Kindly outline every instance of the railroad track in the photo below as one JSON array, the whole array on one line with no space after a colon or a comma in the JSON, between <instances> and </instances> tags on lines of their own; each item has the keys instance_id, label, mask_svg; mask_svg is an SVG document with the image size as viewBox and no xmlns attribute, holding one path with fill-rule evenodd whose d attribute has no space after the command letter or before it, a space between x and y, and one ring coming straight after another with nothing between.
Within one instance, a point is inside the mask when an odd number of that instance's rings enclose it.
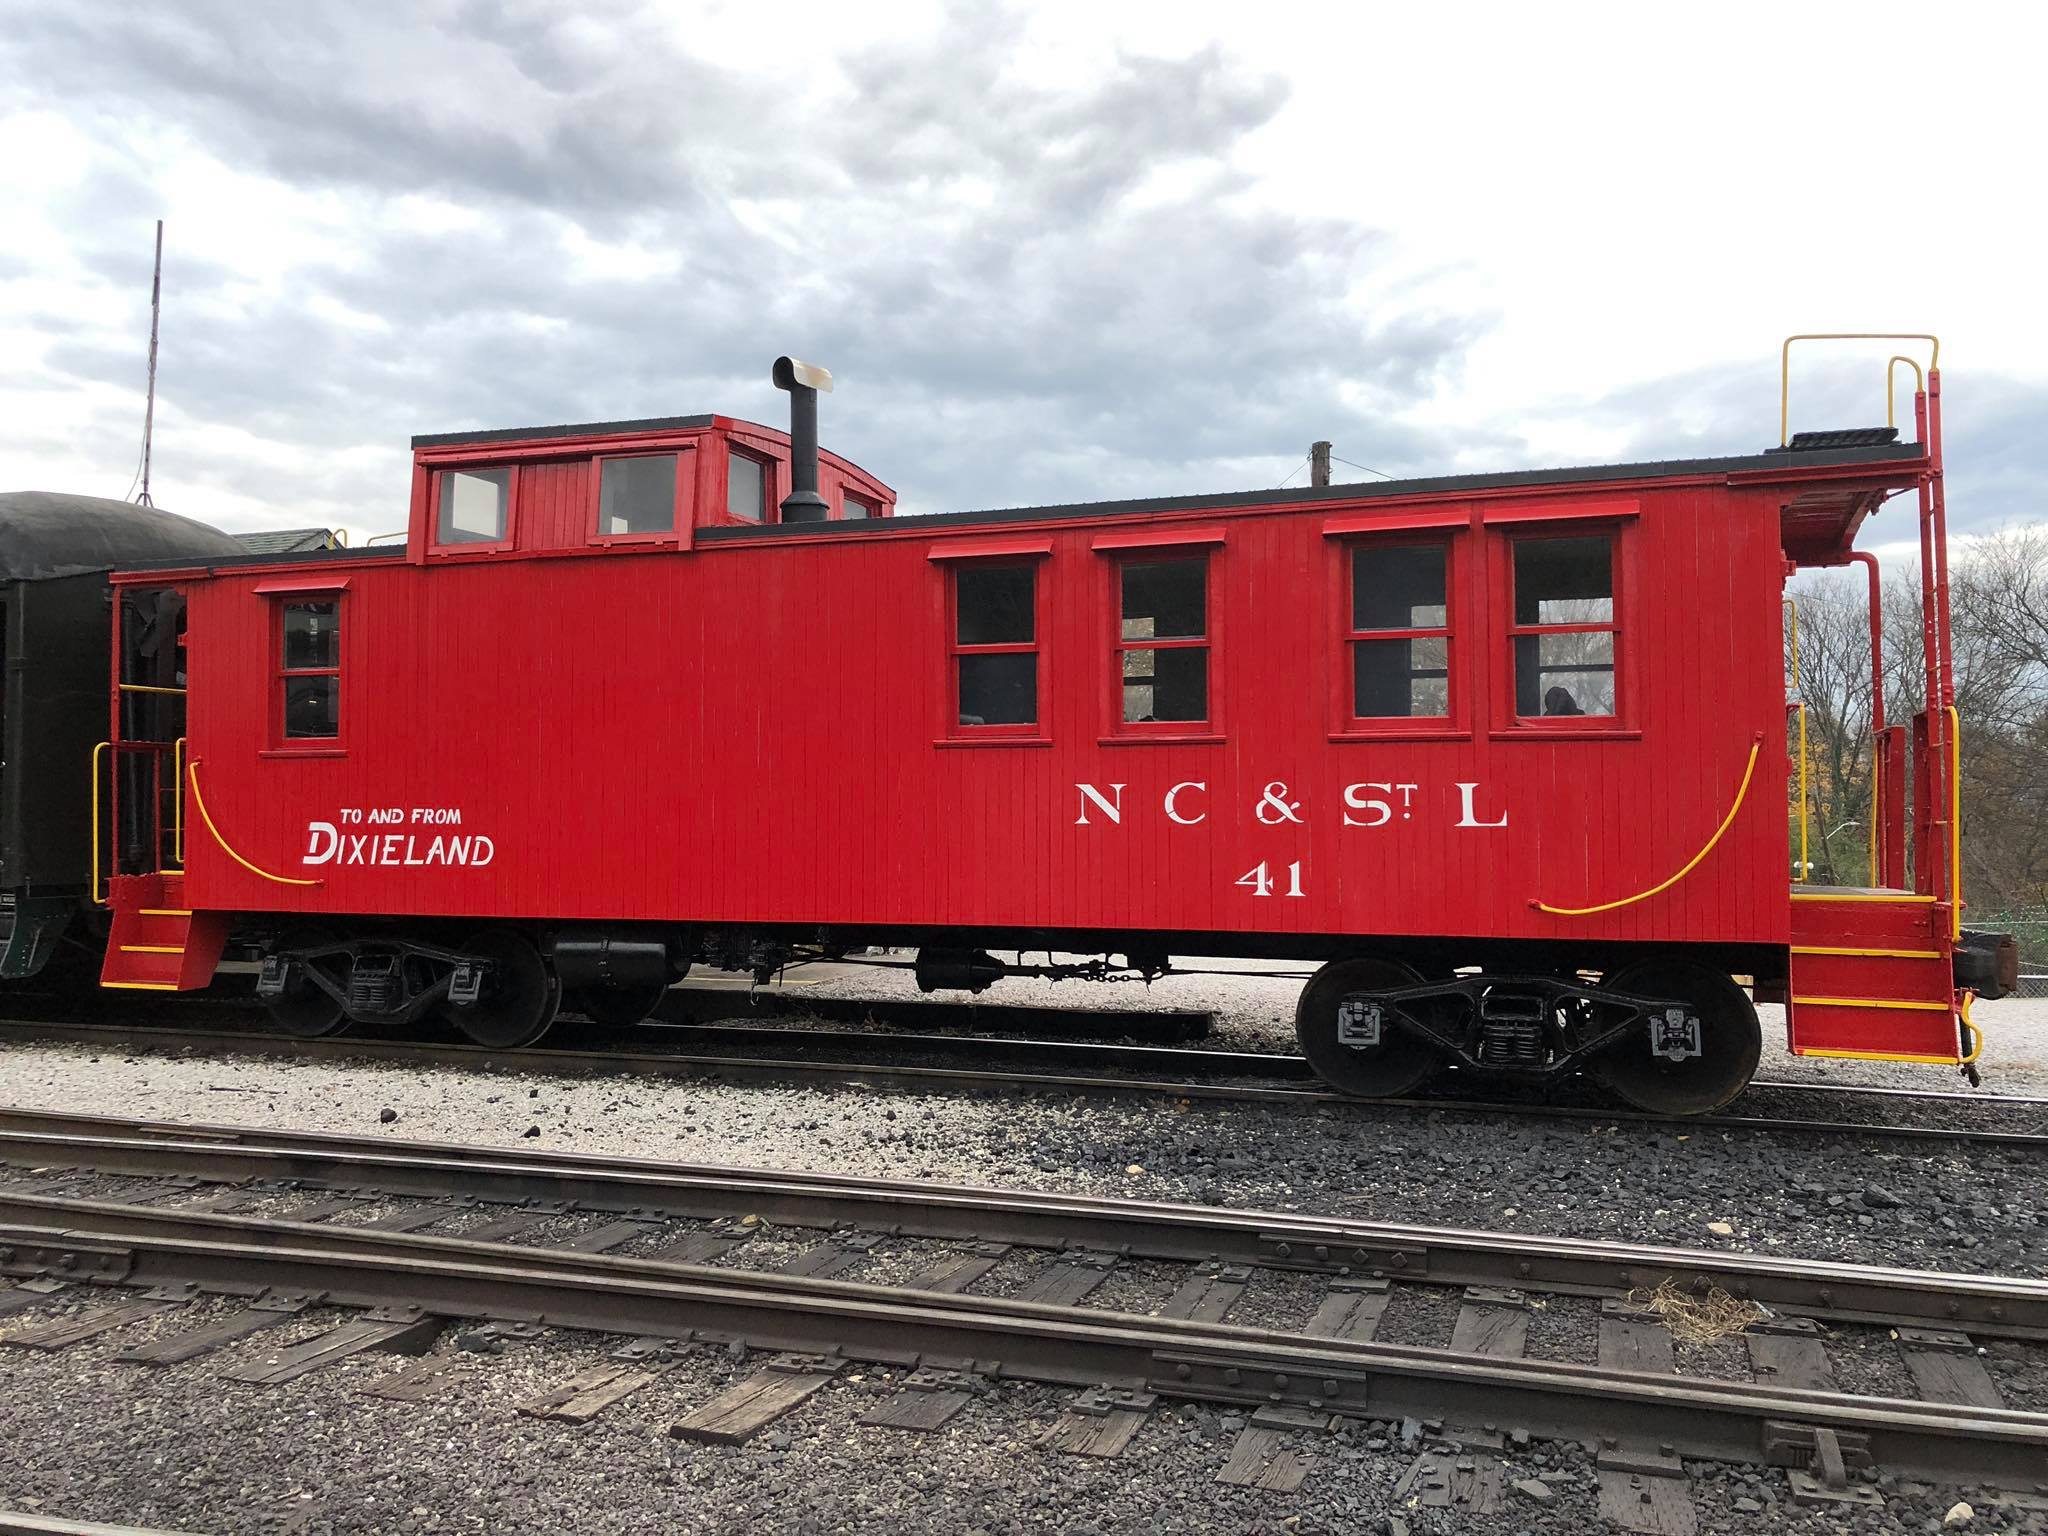
<instances>
[{"instance_id":1,"label":"railroad track","mask_svg":"<svg viewBox=\"0 0 2048 1536\"><path fill-rule=\"evenodd\" d=\"M1617 1106L1446 1096L1360 1101L1303 1081L1308 1067L1298 1056L1205 1049L974 1037L917 1036L765 1026L654 1026L606 1038L645 1040L651 1033L682 1047L712 1043L781 1051L813 1049L866 1053L875 1060L823 1060L793 1055L728 1054L689 1049L633 1050L538 1046L502 1052L459 1043L346 1035L308 1041L254 1030L0 1019L0 1030L9 1035L112 1049L177 1048L319 1060L360 1060L566 1075L696 1076L735 1081L886 1086L912 1091L1025 1091L1128 1095L1281 1104L1344 1105L1363 1113L1390 1108L1461 1114L1524 1115L1599 1123L1836 1136L1861 1133L1930 1143L2048 1149L2048 1131L1952 1124L1910 1124L1849 1118L1723 1114L1676 1120ZM1812 1093L1818 1103L1872 1097L1881 1102L1907 1098L1953 1108L1966 1102L1996 1113L2031 1114L2048 1106L2040 1099L1785 1083L1758 1083L1758 1091ZM920 1065L891 1058L909 1051L979 1056L980 1065ZM1047 1071L1046 1060L1089 1070ZM1008 1059L1019 1065L1000 1068L986 1063ZM1180 1075L1143 1076L1146 1069Z\"/></svg>"},{"instance_id":2,"label":"railroad track","mask_svg":"<svg viewBox=\"0 0 2048 1536\"><path fill-rule=\"evenodd\" d=\"M448 1324L515 1341L537 1325L635 1336L610 1372L555 1397L599 1412L651 1380L649 1366L700 1346L775 1352L753 1377L670 1426L681 1437L744 1439L861 1361L914 1374L871 1421L932 1429L992 1379L1083 1388L1053 1434L1063 1448L1113 1453L1161 1400L1193 1400L1254 1409L1222 1479L1296 1486L1319 1437L1339 1419L1394 1425L1450 1501L1498 1495L1500 1453L1526 1437L1598 1442L1603 1496L1646 1509L1683 1501L1687 1457L1788 1466L1798 1498L1866 1503L1875 1496L1858 1470L2020 1490L2048 1482L2048 1414L2004 1404L1982 1350L2034 1355L2048 1336L2048 1283L1560 1239L894 1181L7 1111L0 1122L0 1292L1 1344L68 1348L212 1297L231 1308L199 1328L160 1330L125 1353L137 1363L197 1360L283 1325L332 1324L280 1347L235 1355L234 1379L279 1383L367 1348L419 1352ZM1678 1375L1667 1318L1703 1304L1745 1310L1752 1381ZM1850 1337L1896 1349L1921 1398L1838 1392L1829 1346ZM1528 1357L1531 1318L1548 1306L1597 1314L1599 1364ZM1382 1339L1381 1323L1424 1291L1458 1305L1449 1348ZM1314 1312L1295 1328L1233 1326L1228 1315L1246 1291L1271 1282L1306 1290ZM1092 1293L1136 1269L1159 1299L1145 1313L1085 1305ZM444 1350L399 1373L390 1392L427 1391L453 1357ZM777 1270L747 1266L754 1252L786 1257Z\"/></svg>"}]
</instances>

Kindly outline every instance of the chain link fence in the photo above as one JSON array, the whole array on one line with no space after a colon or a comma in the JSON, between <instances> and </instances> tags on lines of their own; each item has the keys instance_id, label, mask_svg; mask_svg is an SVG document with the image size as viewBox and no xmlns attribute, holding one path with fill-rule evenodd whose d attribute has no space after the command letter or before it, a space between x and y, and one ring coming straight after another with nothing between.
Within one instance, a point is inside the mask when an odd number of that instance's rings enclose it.
<instances>
[{"instance_id":1,"label":"chain link fence","mask_svg":"<svg viewBox=\"0 0 2048 1536\"><path fill-rule=\"evenodd\" d=\"M1990 912L1970 908L1965 914L1966 926L1975 929L2013 934L2018 942L2021 958L2020 968L2021 980L2015 995L2026 997L2048 997L2048 907L2029 907Z\"/></svg>"}]
</instances>

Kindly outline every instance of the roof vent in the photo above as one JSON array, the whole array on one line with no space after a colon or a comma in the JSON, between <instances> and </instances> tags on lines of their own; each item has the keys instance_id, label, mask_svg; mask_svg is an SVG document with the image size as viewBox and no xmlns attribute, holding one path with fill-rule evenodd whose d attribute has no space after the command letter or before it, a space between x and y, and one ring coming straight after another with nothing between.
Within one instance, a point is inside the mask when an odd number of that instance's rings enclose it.
<instances>
[{"instance_id":1,"label":"roof vent","mask_svg":"<svg viewBox=\"0 0 2048 1536\"><path fill-rule=\"evenodd\" d=\"M1797 432L1793 434L1788 444L1766 450L1771 453L1800 452L1891 445L1899 440L1896 426L1863 428Z\"/></svg>"},{"instance_id":2,"label":"roof vent","mask_svg":"<svg viewBox=\"0 0 2048 1536\"><path fill-rule=\"evenodd\" d=\"M783 523L827 520L829 508L819 492L819 457L817 415L817 394L833 389L829 370L785 356L777 358L772 369L772 383L791 395L790 457L792 490L779 506Z\"/></svg>"}]
</instances>

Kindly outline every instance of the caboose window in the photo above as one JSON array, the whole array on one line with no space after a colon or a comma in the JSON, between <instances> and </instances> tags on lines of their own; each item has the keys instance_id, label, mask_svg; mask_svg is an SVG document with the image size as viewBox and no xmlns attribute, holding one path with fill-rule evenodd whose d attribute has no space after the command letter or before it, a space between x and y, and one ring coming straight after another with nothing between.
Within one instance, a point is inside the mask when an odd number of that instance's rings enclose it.
<instances>
[{"instance_id":1,"label":"caboose window","mask_svg":"<svg viewBox=\"0 0 2048 1536\"><path fill-rule=\"evenodd\" d=\"M332 739L338 737L340 665L338 601L332 599L281 604L280 680L282 735L288 741Z\"/></svg>"},{"instance_id":2,"label":"caboose window","mask_svg":"<svg viewBox=\"0 0 2048 1536\"><path fill-rule=\"evenodd\" d=\"M728 494L728 513L731 517L757 523L764 521L767 481L766 464L735 449L729 455Z\"/></svg>"},{"instance_id":3,"label":"caboose window","mask_svg":"<svg viewBox=\"0 0 2048 1536\"><path fill-rule=\"evenodd\" d=\"M442 544L502 542L506 537L511 473L509 469L478 470L442 471L439 475L439 512L436 538Z\"/></svg>"},{"instance_id":4,"label":"caboose window","mask_svg":"<svg viewBox=\"0 0 2048 1536\"><path fill-rule=\"evenodd\" d=\"M956 569L953 580L954 658L958 726L967 728L1035 727L1038 717L1037 677L1036 566L967 564Z\"/></svg>"},{"instance_id":5,"label":"caboose window","mask_svg":"<svg viewBox=\"0 0 2048 1536\"><path fill-rule=\"evenodd\" d=\"M667 533L675 530L676 516L677 462L674 454L603 459L601 468L598 534L608 537Z\"/></svg>"},{"instance_id":6,"label":"caboose window","mask_svg":"<svg viewBox=\"0 0 2048 1536\"><path fill-rule=\"evenodd\" d=\"M872 504L849 493L843 497L843 517L847 519L863 519L875 517L878 511Z\"/></svg>"},{"instance_id":7,"label":"caboose window","mask_svg":"<svg viewBox=\"0 0 2048 1536\"><path fill-rule=\"evenodd\" d=\"M1353 664L1353 714L1356 719L1444 718L1450 715L1448 575L1448 548L1442 545L1393 546L1361 545L1351 550L1351 615L1349 641Z\"/></svg>"},{"instance_id":8,"label":"caboose window","mask_svg":"<svg viewBox=\"0 0 2048 1536\"><path fill-rule=\"evenodd\" d=\"M1518 717L1613 717L1617 714L1616 673L1617 630L1614 599L1614 539L1608 534L1512 540L1513 624L1516 713Z\"/></svg>"},{"instance_id":9,"label":"caboose window","mask_svg":"<svg viewBox=\"0 0 2048 1536\"><path fill-rule=\"evenodd\" d=\"M1129 559L1118 568L1120 607L1115 653L1122 694L1121 721L1126 725L1170 722L1184 724L1208 721L1208 687L1207 558L1201 555L1168 559Z\"/></svg>"}]
</instances>

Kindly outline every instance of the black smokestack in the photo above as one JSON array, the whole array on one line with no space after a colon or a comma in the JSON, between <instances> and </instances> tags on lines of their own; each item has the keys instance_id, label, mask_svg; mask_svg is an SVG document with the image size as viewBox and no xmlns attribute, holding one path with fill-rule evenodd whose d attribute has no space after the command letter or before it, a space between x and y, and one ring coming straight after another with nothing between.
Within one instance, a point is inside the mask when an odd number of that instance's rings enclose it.
<instances>
[{"instance_id":1,"label":"black smokestack","mask_svg":"<svg viewBox=\"0 0 2048 1536\"><path fill-rule=\"evenodd\" d=\"M785 356L776 359L772 372L773 385L790 393L791 491L781 504L781 518L784 523L826 520L829 507L819 493L819 455L817 417L817 394L832 390L831 375L827 369Z\"/></svg>"}]
</instances>

